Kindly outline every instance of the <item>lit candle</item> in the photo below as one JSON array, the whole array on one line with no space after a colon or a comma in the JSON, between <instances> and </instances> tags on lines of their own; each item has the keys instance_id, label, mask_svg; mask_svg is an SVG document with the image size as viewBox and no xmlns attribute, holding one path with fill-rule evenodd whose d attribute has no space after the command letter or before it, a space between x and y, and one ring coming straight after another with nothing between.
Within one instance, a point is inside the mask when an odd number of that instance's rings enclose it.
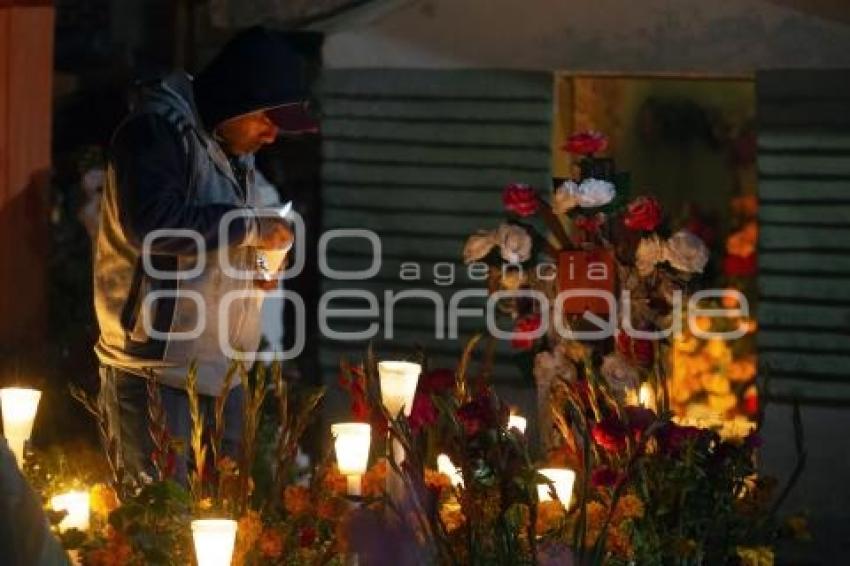
<instances>
[{"instance_id":1,"label":"lit candle","mask_svg":"<svg viewBox=\"0 0 850 566\"><path fill-rule=\"evenodd\" d=\"M385 361L378 364L382 399L384 405L394 419L402 409L406 417L410 415L419 377L422 367L417 363L393 361Z\"/></svg>"},{"instance_id":2,"label":"lit candle","mask_svg":"<svg viewBox=\"0 0 850 566\"><path fill-rule=\"evenodd\" d=\"M335 439L335 452L340 473L346 475L348 482L348 495L361 495L361 477L367 470L371 438L371 425L364 423L338 423L331 426L332 435Z\"/></svg>"},{"instance_id":3,"label":"lit candle","mask_svg":"<svg viewBox=\"0 0 850 566\"><path fill-rule=\"evenodd\" d=\"M656 405L655 392L651 385L648 382L641 385L639 392L638 402L641 407L654 410Z\"/></svg>"},{"instance_id":4,"label":"lit candle","mask_svg":"<svg viewBox=\"0 0 850 566\"><path fill-rule=\"evenodd\" d=\"M524 434L526 429L527 423L526 419L524 417L517 415L510 415L508 424L508 428L515 428Z\"/></svg>"},{"instance_id":5,"label":"lit candle","mask_svg":"<svg viewBox=\"0 0 850 566\"><path fill-rule=\"evenodd\" d=\"M76 490L61 494L52 497L50 501L51 508L55 511L65 511L66 515L62 519L59 524L59 528L60 532L64 532L70 529L76 529L82 531L86 531L89 527L90 512L89 493L87 490Z\"/></svg>"},{"instance_id":6,"label":"lit candle","mask_svg":"<svg viewBox=\"0 0 850 566\"><path fill-rule=\"evenodd\" d=\"M22 467L25 443L30 437L41 394L39 390L11 387L0 389L0 403L2 407L4 434L10 447L16 458L18 465Z\"/></svg>"},{"instance_id":7,"label":"lit candle","mask_svg":"<svg viewBox=\"0 0 850 566\"><path fill-rule=\"evenodd\" d=\"M437 458L437 468L439 472L449 477L451 485L456 486L463 487L464 484L462 475L454 464L446 454L440 454Z\"/></svg>"},{"instance_id":8,"label":"lit candle","mask_svg":"<svg viewBox=\"0 0 850 566\"><path fill-rule=\"evenodd\" d=\"M547 468L545 469L540 469L539 473L549 479L554 485L556 496L565 508L569 508L571 500L575 478L575 471L564 468ZM551 489L548 483L538 484L538 498L541 502L553 500L551 496Z\"/></svg>"},{"instance_id":9,"label":"lit candle","mask_svg":"<svg viewBox=\"0 0 850 566\"><path fill-rule=\"evenodd\" d=\"M410 415L421 369L419 364L409 362L393 361L384 361L378 363L382 400L384 406L394 419L401 411L406 416ZM398 503L404 496L404 485L402 479L390 469L387 474L387 491L390 498ZM394 463L399 464L404 458L403 445L395 438L390 444L390 451L388 455Z\"/></svg>"},{"instance_id":10,"label":"lit candle","mask_svg":"<svg viewBox=\"0 0 850 566\"><path fill-rule=\"evenodd\" d=\"M237 521L225 519L204 519L202 520L192 520L191 526L198 566L230 566L234 547L237 528Z\"/></svg>"}]
</instances>

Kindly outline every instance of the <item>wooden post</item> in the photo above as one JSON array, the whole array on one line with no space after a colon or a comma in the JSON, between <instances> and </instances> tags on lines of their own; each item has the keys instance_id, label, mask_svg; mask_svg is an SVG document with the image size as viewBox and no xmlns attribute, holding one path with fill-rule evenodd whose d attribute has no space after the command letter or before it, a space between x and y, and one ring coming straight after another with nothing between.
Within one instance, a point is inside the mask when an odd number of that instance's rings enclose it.
<instances>
[{"instance_id":1,"label":"wooden post","mask_svg":"<svg viewBox=\"0 0 850 566\"><path fill-rule=\"evenodd\" d=\"M48 245L48 185L50 179L54 13L52 2L41 0L0 0L0 345L12 348L31 346L44 338L47 320L46 273Z\"/></svg>"}]
</instances>

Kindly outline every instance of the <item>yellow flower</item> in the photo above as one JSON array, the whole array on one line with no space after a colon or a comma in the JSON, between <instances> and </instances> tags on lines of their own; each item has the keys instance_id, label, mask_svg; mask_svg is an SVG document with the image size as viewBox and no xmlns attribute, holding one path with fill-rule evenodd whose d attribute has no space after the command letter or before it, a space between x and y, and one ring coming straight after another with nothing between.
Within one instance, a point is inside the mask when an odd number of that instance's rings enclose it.
<instances>
[{"instance_id":1,"label":"yellow flower","mask_svg":"<svg viewBox=\"0 0 850 566\"><path fill-rule=\"evenodd\" d=\"M537 521L535 527L536 532L540 535L557 528L566 515L566 511L561 503L557 501L544 501L539 503L537 514Z\"/></svg>"},{"instance_id":2,"label":"yellow flower","mask_svg":"<svg viewBox=\"0 0 850 566\"><path fill-rule=\"evenodd\" d=\"M708 398L708 403L711 409L719 413L724 413L734 408L737 403L737 398L732 394L724 394L722 395L710 395Z\"/></svg>"},{"instance_id":3,"label":"yellow flower","mask_svg":"<svg viewBox=\"0 0 850 566\"><path fill-rule=\"evenodd\" d=\"M624 495L618 500L613 519L616 523L627 519L642 518L644 515L644 506L642 501L638 496L629 493Z\"/></svg>"},{"instance_id":4,"label":"yellow flower","mask_svg":"<svg viewBox=\"0 0 850 566\"><path fill-rule=\"evenodd\" d=\"M747 381L754 377L756 373L756 364L754 356L746 356L746 357L733 361L728 367L727 376L734 382L740 382Z\"/></svg>"},{"instance_id":5,"label":"yellow flower","mask_svg":"<svg viewBox=\"0 0 850 566\"><path fill-rule=\"evenodd\" d=\"M742 566L773 566L774 562L774 554L772 549L766 546L754 547L742 547L740 546L736 548L736 552Z\"/></svg>"},{"instance_id":6,"label":"yellow flower","mask_svg":"<svg viewBox=\"0 0 850 566\"><path fill-rule=\"evenodd\" d=\"M106 518L111 512L117 508L119 504L117 496L114 490L106 484L98 483L91 488L90 493L90 501L91 511L93 514L102 518Z\"/></svg>"},{"instance_id":7,"label":"yellow flower","mask_svg":"<svg viewBox=\"0 0 850 566\"><path fill-rule=\"evenodd\" d=\"M308 513L310 509L310 495L308 489L302 486L292 485L286 487L284 493L284 507L288 513L296 516Z\"/></svg>"},{"instance_id":8,"label":"yellow flower","mask_svg":"<svg viewBox=\"0 0 850 566\"><path fill-rule=\"evenodd\" d=\"M440 518L449 533L450 533L460 528L464 524L465 520L460 504L456 500L451 500L440 506L439 512Z\"/></svg>"},{"instance_id":9,"label":"yellow flower","mask_svg":"<svg viewBox=\"0 0 850 566\"><path fill-rule=\"evenodd\" d=\"M432 469L426 468L425 470L424 479L425 483L428 488L441 493L451 488L451 480L447 475Z\"/></svg>"}]
</instances>

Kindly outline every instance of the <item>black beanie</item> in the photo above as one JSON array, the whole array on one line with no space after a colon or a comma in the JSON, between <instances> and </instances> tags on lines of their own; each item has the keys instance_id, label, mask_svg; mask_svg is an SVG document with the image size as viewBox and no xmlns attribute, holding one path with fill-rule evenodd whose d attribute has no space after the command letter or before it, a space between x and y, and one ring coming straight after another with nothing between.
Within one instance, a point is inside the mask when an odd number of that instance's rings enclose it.
<instances>
[{"instance_id":1,"label":"black beanie","mask_svg":"<svg viewBox=\"0 0 850 566\"><path fill-rule=\"evenodd\" d=\"M194 95L202 121L207 129L212 129L227 119L264 109L273 108L284 104L300 102L306 100L303 66L297 54L279 37L261 27L254 27L241 32L227 43L217 55L194 79Z\"/></svg>"}]
</instances>

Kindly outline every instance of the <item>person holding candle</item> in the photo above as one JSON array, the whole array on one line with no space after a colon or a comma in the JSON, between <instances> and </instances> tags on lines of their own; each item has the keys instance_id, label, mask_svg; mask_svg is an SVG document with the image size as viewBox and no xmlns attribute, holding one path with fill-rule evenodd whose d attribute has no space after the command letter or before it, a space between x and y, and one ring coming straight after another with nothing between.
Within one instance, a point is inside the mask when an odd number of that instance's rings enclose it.
<instances>
[{"instance_id":1,"label":"person holding candle","mask_svg":"<svg viewBox=\"0 0 850 566\"><path fill-rule=\"evenodd\" d=\"M125 468L132 474L151 472L146 376L156 378L172 437L189 439L190 419L185 388L189 363L196 362L202 410L209 416L229 365L227 351L255 352L260 340L262 295L254 291L276 289L278 281L266 278L266 251L288 251L294 237L281 215L263 213L255 183L253 153L275 140L279 132L310 129L298 57L284 42L266 30L253 27L234 38L194 80L182 71L139 87L133 109L114 134L106 175L94 264L95 309L101 334L95 349L101 365L101 405L106 408ZM240 435L240 388L234 387L226 407L225 452L235 453ZM177 479L185 479L186 462L177 460ZM220 306L237 293L228 310L220 313Z\"/></svg>"}]
</instances>

